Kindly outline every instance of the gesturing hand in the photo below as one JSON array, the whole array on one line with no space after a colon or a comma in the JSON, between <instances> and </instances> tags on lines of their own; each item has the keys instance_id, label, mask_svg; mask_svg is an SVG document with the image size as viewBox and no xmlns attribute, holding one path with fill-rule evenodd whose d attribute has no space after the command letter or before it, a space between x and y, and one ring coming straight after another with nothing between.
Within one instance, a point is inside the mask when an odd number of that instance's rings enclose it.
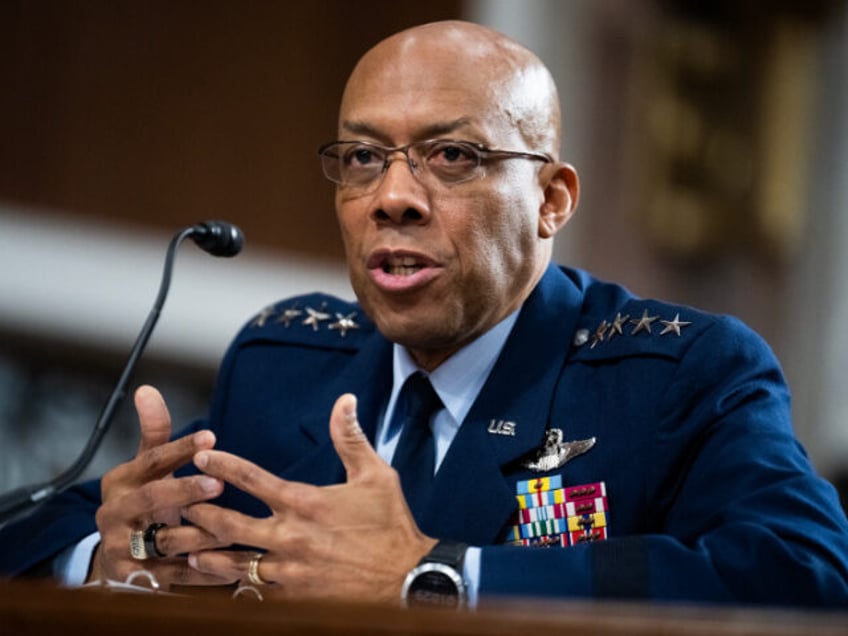
<instances>
[{"instance_id":1,"label":"gesturing hand","mask_svg":"<svg viewBox=\"0 0 848 636\"><path fill-rule=\"evenodd\" d=\"M258 575L272 585L267 588L268 593L291 598L332 598L398 601L404 576L437 543L418 529L404 500L397 473L377 455L360 429L356 415L356 398L346 393L335 402L330 419L331 439L347 471L347 483L321 487L281 479L246 460L222 451L202 450L195 455L195 463L203 472L228 482L263 501L273 511L269 517L259 519L206 503L193 504L183 511L185 518L216 537L220 544L242 544L264 551ZM201 550L189 556L189 564L199 572L227 579L245 578L253 552Z\"/></svg>"},{"instance_id":2,"label":"gesturing hand","mask_svg":"<svg viewBox=\"0 0 848 636\"><path fill-rule=\"evenodd\" d=\"M134 459L118 466L104 475L101 482L102 504L95 515L101 538L90 572L90 579L107 578L123 580L133 571L143 568L153 572L161 584L219 585L228 581L217 576L198 572L188 567L186 558L175 556L196 550L222 546L213 536L199 528L179 525L179 508L195 502L211 499L221 493L223 485L219 480L203 475L174 479L171 474L175 469L189 462L196 452L214 447L215 439L211 431L204 431L170 442L171 422L167 407L160 393L154 387L142 386L135 392L135 404L139 418L141 437L139 449ZM170 524L156 534L156 547L166 558L141 561L133 559L130 552L130 538L133 531L143 530L153 522Z\"/></svg>"}]
</instances>

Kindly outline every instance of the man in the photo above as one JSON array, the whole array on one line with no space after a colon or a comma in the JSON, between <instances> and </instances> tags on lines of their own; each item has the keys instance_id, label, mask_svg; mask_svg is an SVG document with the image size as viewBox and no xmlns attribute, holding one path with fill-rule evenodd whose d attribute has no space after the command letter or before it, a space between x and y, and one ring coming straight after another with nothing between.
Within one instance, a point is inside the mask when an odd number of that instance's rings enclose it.
<instances>
[{"instance_id":1,"label":"man","mask_svg":"<svg viewBox=\"0 0 848 636\"><path fill-rule=\"evenodd\" d=\"M143 565L167 585L252 582L270 596L386 600L417 598L460 603L467 586L472 603L499 595L638 598L835 606L848 600L848 525L832 487L815 475L791 431L787 390L776 362L763 341L733 319L639 298L578 271L550 265L552 239L576 210L579 186L574 168L558 160L560 121L555 85L542 63L521 45L478 25L446 21L410 29L382 41L358 62L343 93L337 139L320 150L325 174L336 183L336 206L358 305L318 294L283 301L261 313L238 335L223 363L208 419L174 441L165 403L155 389L143 387L135 395L143 439L137 456L92 485L77 489L0 534L3 570L12 574L49 566L86 577L122 579ZM433 410L394 426L410 403L405 386L416 384Z\"/></svg>"}]
</instances>

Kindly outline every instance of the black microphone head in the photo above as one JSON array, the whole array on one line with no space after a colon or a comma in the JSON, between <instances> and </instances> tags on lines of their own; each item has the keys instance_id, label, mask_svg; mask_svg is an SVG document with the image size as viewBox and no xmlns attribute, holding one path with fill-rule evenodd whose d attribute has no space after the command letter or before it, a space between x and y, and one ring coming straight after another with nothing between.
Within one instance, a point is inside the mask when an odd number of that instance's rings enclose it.
<instances>
[{"instance_id":1,"label":"black microphone head","mask_svg":"<svg viewBox=\"0 0 848 636\"><path fill-rule=\"evenodd\" d=\"M203 250L215 256L230 257L237 255L242 249L244 242L244 236L241 230L235 225L222 221L206 221L193 226L191 236L195 243Z\"/></svg>"}]
</instances>

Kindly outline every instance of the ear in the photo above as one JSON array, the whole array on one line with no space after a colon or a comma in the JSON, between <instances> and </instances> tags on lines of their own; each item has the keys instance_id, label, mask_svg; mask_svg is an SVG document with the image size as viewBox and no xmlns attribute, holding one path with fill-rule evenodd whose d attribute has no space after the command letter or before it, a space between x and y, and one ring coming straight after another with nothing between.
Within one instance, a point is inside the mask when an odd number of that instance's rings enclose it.
<instances>
[{"instance_id":1,"label":"ear","mask_svg":"<svg viewBox=\"0 0 848 636\"><path fill-rule=\"evenodd\" d=\"M543 180L544 198L540 211L538 231L541 238L551 238L569 221L576 209L579 197L579 181L577 173L573 166L567 163L557 162L544 167L540 173Z\"/></svg>"}]
</instances>

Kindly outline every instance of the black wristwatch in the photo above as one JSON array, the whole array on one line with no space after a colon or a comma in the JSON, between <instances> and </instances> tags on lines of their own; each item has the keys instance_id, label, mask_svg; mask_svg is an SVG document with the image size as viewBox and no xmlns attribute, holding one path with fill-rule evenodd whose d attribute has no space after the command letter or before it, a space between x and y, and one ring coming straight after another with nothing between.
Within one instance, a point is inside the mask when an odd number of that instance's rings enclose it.
<instances>
[{"instance_id":1,"label":"black wristwatch","mask_svg":"<svg viewBox=\"0 0 848 636\"><path fill-rule=\"evenodd\" d=\"M462 576L464 558L468 545L463 543L450 541L440 541L406 577L401 590L401 599L405 606L437 605L445 607L462 608L467 604L466 585Z\"/></svg>"}]
</instances>

